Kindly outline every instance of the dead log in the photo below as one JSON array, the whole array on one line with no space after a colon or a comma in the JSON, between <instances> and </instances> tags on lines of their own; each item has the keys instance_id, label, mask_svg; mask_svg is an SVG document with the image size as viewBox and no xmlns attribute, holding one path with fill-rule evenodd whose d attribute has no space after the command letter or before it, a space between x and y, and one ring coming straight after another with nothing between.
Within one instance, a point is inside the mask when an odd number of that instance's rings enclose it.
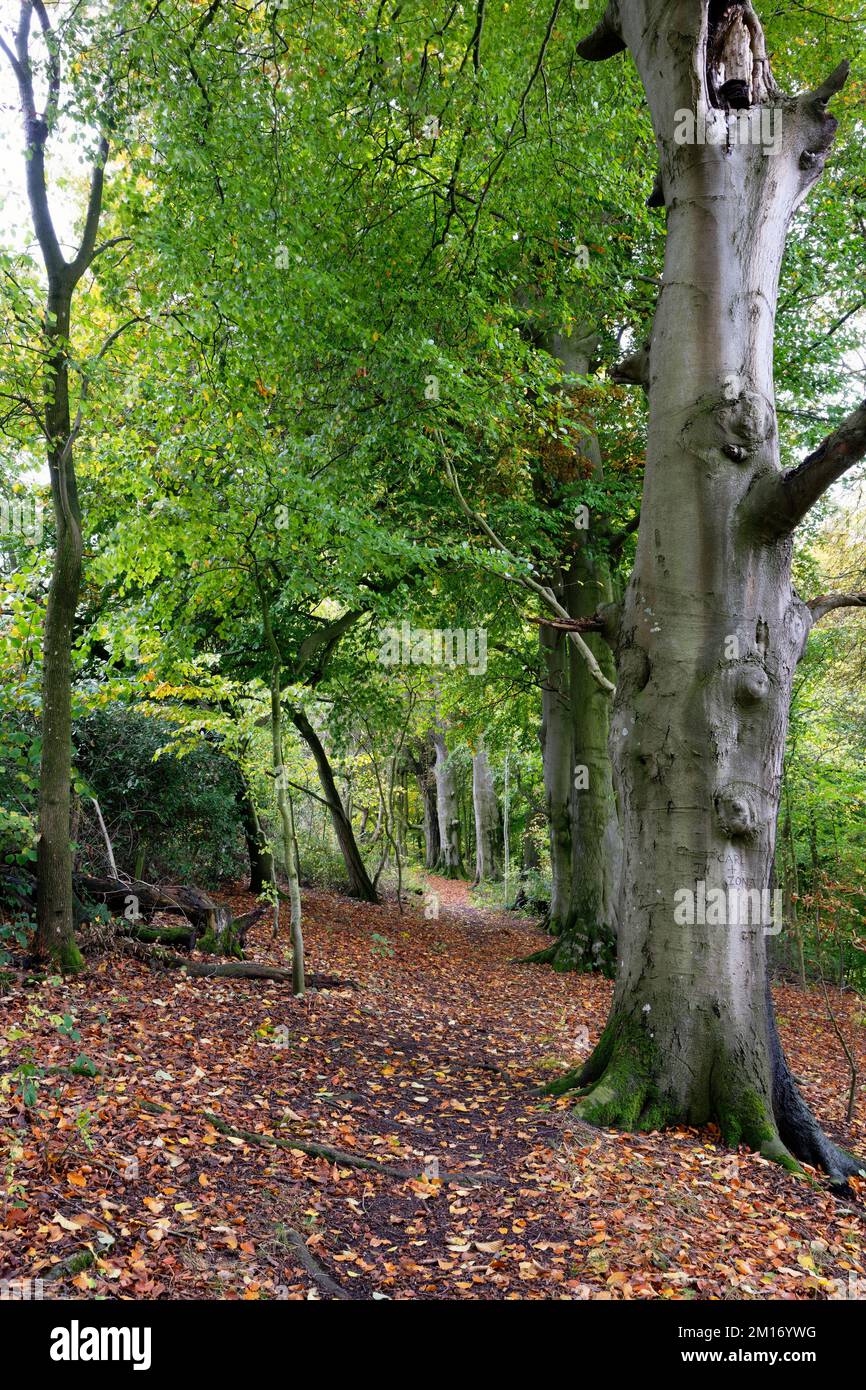
<instances>
[{"instance_id":1,"label":"dead log","mask_svg":"<svg viewBox=\"0 0 866 1390\"><path fill-rule=\"evenodd\" d=\"M195 929L197 934L224 927L228 920L228 909L217 904L203 891L188 885L154 885L133 879L128 881L75 874L72 881L76 895L81 901L105 905L113 915L124 917L133 923L143 918L148 923L156 913L185 917Z\"/></svg>"},{"instance_id":2,"label":"dead log","mask_svg":"<svg viewBox=\"0 0 866 1390\"><path fill-rule=\"evenodd\" d=\"M120 949L148 963L168 969L183 969L190 976L198 978L266 979L292 984L292 970L281 967L272 966L250 961L210 962L196 961L180 956L157 945L147 946L120 937L117 944ZM326 989L359 988L355 982L326 974L308 973L305 977L305 989Z\"/></svg>"}]
</instances>

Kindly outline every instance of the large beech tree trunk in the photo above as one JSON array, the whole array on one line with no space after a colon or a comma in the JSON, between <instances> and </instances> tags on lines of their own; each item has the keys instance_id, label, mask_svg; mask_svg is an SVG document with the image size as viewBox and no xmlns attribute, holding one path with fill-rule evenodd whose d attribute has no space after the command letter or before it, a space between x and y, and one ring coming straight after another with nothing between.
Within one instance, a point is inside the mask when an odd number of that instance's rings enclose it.
<instances>
[{"instance_id":1,"label":"large beech tree trunk","mask_svg":"<svg viewBox=\"0 0 866 1390\"><path fill-rule=\"evenodd\" d=\"M501 857L502 823L492 773L486 751L482 746L473 755L473 800L476 852L475 883L501 878Z\"/></svg>"},{"instance_id":2,"label":"large beech tree trunk","mask_svg":"<svg viewBox=\"0 0 866 1390\"><path fill-rule=\"evenodd\" d=\"M439 870L445 877L456 878L465 876L461 853L459 804L453 765L449 757L444 734L439 730L435 730L430 735L435 751L435 775L440 846Z\"/></svg>"},{"instance_id":3,"label":"large beech tree trunk","mask_svg":"<svg viewBox=\"0 0 866 1390\"><path fill-rule=\"evenodd\" d=\"M846 78L841 68L815 93L795 99L778 97L764 56L760 27L750 6L739 6L751 27L754 61L750 100L774 106L783 137L776 153L739 141L682 145L674 139L678 110L696 111L713 128L732 126L738 117L711 106L706 67L708 23L723 7L649 0L621 0L578 50L586 58L603 58L627 46L644 82L659 150L667 232L664 274L644 379L650 396L646 473L636 565L622 608L616 647L618 676L611 742L625 846L617 984L610 1019L598 1047L575 1081L589 1088L579 1108L590 1121L642 1128L716 1120L729 1143L744 1142L785 1163L796 1157L824 1166L837 1181L860 1166L825 1138L797 1093L779 1046L768 987L764 927L760 920L683 921L682 892L764 890L770 883L784 746L793 674L813 617L791 588L791 529L830 480L826 449L793 473L781 475L772 378L774 320L779 269L791 214L819 174L835 128L825 104Z\"/></svg>"}]
</instances>

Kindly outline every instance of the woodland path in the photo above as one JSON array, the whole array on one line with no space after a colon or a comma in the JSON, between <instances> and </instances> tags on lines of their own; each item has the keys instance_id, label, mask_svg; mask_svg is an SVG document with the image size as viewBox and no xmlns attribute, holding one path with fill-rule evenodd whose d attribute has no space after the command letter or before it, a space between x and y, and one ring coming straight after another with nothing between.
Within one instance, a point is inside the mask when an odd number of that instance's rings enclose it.
<instances>
[{"instance_id":1,"label":"woodland path","mask_svg":"<svg viewBox=\"0 0 866 1390\"><path fill-rule=\"evenodd\" d=\"M6 1074L28 1049L58 1065L82 1053L99 1067L99 1076L44 1077L35 1104L26 1109L9 1093L0 1098L0 1127L16 1146L5 1225L0 1228L0 1277L45 1277L61 1263L53 1297L291 1298L824 1298L864 1276L862 1191L846 1203L747 1152L732 1156L709 1130L634 1137L588 1129L571 1119L568 1102L540 1097L537 1087L588 1051L604 1023L611 987L607 981L510 963L544 942L531 921L471 906L467 885L429 878L442 906L438 920L425 921L421 899L372 907L326 892L304 892L308 968L352 978L360 988L309 994L302 1002L269 981L191 979L155 972L128 958L96 960L87 976L52 986L13 989L0 1018L23 1029L2 1058ZM866 1128L843 1126L845 1068L819 996L785 988L777 993L783 1035L796 1070L835 1137L866 1152ZM385 1164L391 1173L366 1170L340 1160L252 1141L242 1135L277 1136ZM864 1028L852 998L832 995L839 1021L864 1054ZM286 952L260 924L248 944L250 956L282 962ZM59 1035L51 1014L73 1014L79 1042ZM76 1252L95 1261L76 1273L68 1263ZM237 911L252 905L248 895L234 893Z\"/></svg>"}]
</instances>

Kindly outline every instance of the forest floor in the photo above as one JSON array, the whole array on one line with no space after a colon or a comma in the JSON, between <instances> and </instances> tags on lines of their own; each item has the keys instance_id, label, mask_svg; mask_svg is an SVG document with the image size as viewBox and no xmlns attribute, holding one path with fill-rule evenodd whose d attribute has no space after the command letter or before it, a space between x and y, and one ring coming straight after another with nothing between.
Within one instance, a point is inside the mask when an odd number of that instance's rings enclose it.
<instances>
[{"instance_id":1,"label":"forest floor","mask_svg":"<svg viewBox=\"0 0 866 1390\"><path fill-rule=\"evenodd\" d=\"M359 988L321 991L295 1001L285 985L266 981L192 979L113 955L92 959L87 976L34 986L16 982L0 1002L0 1124L6 1197L0 1212L0 1279L42 1278L45 1297L73 1298L702 1299L821 1299L850 1296L866 1276L864 1185L845 1200L750 1153L726 1151L712 1130L633 1136L590 1129L571 1116L569 1100L540 1097L536 1088L589 1052L603 1025L612 988L606 980L510 963L545 943L533 923L471 906L466 884L430 879L443 904L439 920L425 921L421 899L372 907L326 892L304 892L308 968L352 978ZM843 1122L848 1070L820 994L785 986L775 991L783 1041L808 1099L835 1139L866 1153L863 1101L851 1130ZM251 1141L220 1126L373 1159L393 1171L364 1170L341 1160ZM863 1002L831 991L838 1022L866 1068ZM248 942L248 956L285 964L285 948L260 924ZM234 893L237 911L253 905L248 895ZM298 1261L299 1234L310 1268Z\"/></svg>"}]
</instances>

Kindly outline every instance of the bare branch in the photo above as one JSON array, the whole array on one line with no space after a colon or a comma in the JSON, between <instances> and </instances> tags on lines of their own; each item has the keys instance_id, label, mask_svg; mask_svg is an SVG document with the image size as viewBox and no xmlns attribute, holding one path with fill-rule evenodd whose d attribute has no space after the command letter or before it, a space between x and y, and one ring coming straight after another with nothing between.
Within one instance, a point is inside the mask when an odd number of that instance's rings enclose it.
<instances>
[{"instance_id":1,"label":"bare branch","mask_svg":"<svg viewBox=\"0 0 866 1390\"><path fill-rule=\"evenodd\" d=\"M760 477L747 496L746 509L760 526L771 534L782 535L793 530L829 487L866 456L866 400L798 466L785 473L769 473Z\"/></svg>"},{"instance_id":2,"label":"bare branch","mask_svg":"<svg viewBox=\"0 0 866 1390\"><path fill-rule=\"evenodd\" d=\"M866 591L857 593L831 593L820 595L808 601L806 605L812 616L813 624L818 622L828 613L837 609L849 607L866 607Z\"/></svg>"}]
</instances>

